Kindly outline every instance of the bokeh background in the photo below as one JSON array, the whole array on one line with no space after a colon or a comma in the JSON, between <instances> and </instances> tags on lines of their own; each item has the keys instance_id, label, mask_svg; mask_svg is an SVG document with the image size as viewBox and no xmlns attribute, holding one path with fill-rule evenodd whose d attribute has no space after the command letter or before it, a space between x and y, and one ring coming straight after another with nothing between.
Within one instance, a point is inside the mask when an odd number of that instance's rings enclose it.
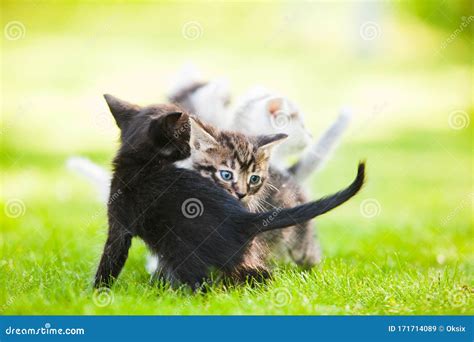
<instances>
[{"instance_id":1,"label":"bokeh background","mask_svg":"<svg viewBox=\"0 0 474 342\"><path fill-rule=\"evenodd\" d=\"M474 15L471 1L321 2L130 2L122 1L56 2L34 1L1 1L1 157L0 314L52 313L267 314L403 314L472 313L473 277L473 163L472 144ZM141 242L135 240L123 275L111 292L93 293L90 284L106 235L106 214L91 185L65 167L66 158L73 155L85 156L109 168L117 143L118 131L101 95L106 92L138 104L163 102L173 76L187 61L196 64L208 78L228 77L235 98L253 84L262 84L289 97L304 110L308 126L316 138L332 121L342 105L352 106L355 117L340 147L324 168L313 176L308 184L314 196L325 194L341 187L352 178L358 159L367 158L369 179L364 191L347 205L319 219L319 234L326 258L320 268L304 273L290 266L281 266L273 283L263 288L213 289L205 296L191 296L185 292L150 286L143 265L146 250Z\"/></svg>"}]
</instances>

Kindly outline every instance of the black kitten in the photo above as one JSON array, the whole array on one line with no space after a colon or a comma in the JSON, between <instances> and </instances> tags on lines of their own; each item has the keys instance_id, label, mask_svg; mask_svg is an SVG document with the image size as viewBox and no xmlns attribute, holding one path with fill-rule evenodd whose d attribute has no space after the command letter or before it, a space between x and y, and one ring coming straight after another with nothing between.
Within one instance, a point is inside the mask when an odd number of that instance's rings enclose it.
<instances>
[{"instance_id":1,"label":"black kitten","mask_svg":"<svg viewBox=\"0 0 474 342\"><path fill-rule=\"evenodd\" d=\"M238 200L208 179L202 177L195 171L176 168L172 162L188 157L190 153L188 144L190 134L189 117L177 107L170 105L158 105L142 108L117 99L109 95L104 96L121 131L121 146L114 160L114 170L108 207L109 233L95 279L95 286L108 285L118 276L127 258L132 237L139 236L159 258L160 275L173 284L187 284L196 289L208 276L210 271L219 270L224 276L241 280L248 276L269 275L263 262L251 261L246 254L253 238L259 233L290 226L307 221L336 207L354 196L364 184L364 164L359 165L357 177L349 187L337 193L314 202L288 209L284 208L271 212L249 213Z\"/></svg>"}]
</instances>

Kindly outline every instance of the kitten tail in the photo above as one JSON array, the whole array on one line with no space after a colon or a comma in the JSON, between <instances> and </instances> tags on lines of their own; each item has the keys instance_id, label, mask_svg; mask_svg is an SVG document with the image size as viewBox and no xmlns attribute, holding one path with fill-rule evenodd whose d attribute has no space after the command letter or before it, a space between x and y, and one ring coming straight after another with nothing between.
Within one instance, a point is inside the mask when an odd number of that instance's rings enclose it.
<instances>
[{"instance_id":1,"label":"kitten tail","mask_svg":"<svg viewBox=\"0 0 474 342\"><path fill-rule=\"evenodd\" d=\"M354 181L346 188L334 194L327 196L315 201L292 208L278 208L273 211L257 214L249 214L248 219L249 223L246 227L251 235L260 233L266 231L283 228L306 222L317 216L321 215L333 209L347 201L355 195L363 186L365 179L365 162L359 162L357 175Z\"/></svg>"}]
</instances>

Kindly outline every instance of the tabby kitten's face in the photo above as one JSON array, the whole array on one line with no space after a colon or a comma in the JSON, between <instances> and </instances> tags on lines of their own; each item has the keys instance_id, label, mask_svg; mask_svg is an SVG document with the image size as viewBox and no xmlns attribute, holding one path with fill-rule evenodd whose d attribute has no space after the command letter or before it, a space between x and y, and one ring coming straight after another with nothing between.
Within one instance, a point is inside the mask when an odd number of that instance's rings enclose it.
<instances>
[{"instance_id":1,"label":"tabby kitten's face","mask_svg":"<svg viewBox=\"0 0 474 342\"><path fill-rule=\"evenodd\" d=\"M202 123L195 119L190 119L191 127L191 135L190 139L191 155L189 159L183 162L178 162L177 166L184 167L198 171L203 176L211 179L217 184L252 209L258 209L258 199L265 191L266 186L272 186L268 183L269 169L269 161L272 147L284 140L287 136L283 134L261 136L250 138L240 133L228 131L218 131L213 127Z\"/></svg>"}]
</instances>

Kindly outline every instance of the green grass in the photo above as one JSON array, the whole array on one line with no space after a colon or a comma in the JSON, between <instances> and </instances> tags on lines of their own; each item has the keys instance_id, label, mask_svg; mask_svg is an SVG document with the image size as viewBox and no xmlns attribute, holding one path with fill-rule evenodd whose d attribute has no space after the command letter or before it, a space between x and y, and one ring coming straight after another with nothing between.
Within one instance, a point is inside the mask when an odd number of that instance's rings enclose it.
<instances>
[{"instance_id":1,"label":"green grass","mask_svg":"<svg viewBox=\"0 0 474 342\"><path fill-rule=\"evenodd\" d=\"M27 26L26 38L16 41L2 40L2 116L0 168L2 173L0 255L0 314L473 314L474 272L472 154L472 67L465 35L457 38L439 55L438 50L450 33L433 29L396 11L387 19L377 54L368 60L356 55L344 34L351 28L350 7L320 3L310 10L284 5L207 4L212 7L157 4L95 6L91 3L59 6L43 4L34 8L35 17L27 4L2 7L3 21L20 20ZM166 79L185 61L191 59L213 75L228 74L238 92L254 82L266 83L292 96L305 110L309 127L317 137L342 103L352 103L357 114L343 144L328 164L307 183L313 198L342 188L353 178L358 159L368 160L368 181L362 192L350 202L317 220L318 233L324 252L324 263L310 271L302 271L292 265L279 264L273 280L264 286L212 287L204 294L191 294L189 290L150 285L144 266L146 250L142 241L134 240L126 266L111 293L94 293L91 283L106 236L106 213L85 181L67 170L63 162L73 153L87 156L107 167L117 145L117 131L100 95L106 91L143 104L162 99L168 84ZM204 30L202 38L191 42L181 37L182 24L192 20L200 21ZM448 125L449 115L457 109L468 113L471 125L457 131ZM378 204L380 210L372 217L366 214L366 202ZM298 19L286 22L282 32L282 19L288 10ZM19 217L13 217L16 203L20 207Z\"/></svg>"},{"instance_id":2,"label":"green grass","mask_svg":"<svg viewBox=\"0 0 474 342\"><path fill-rule=\"evenodd\" d=\"M44 154L35 157L45 165L21 174L22 161L6 172L11 178L15 176L37 186L39 193L24 200L25 214L18 218L3 217L2 259L0 269L2 274L1 311L7 314L230 314L472 314L472 229L470 214L471 199L461 180L468 179L468 170L455 167L445 167L443 173L431 171L434 164L442 168L446 157L439 153L431 153L431 146L424 143L426 135L436 136L462 165L468 165L470 156L464 148L464 136L450 140L449 134L429 132L409 133L392 140L390 150L384 150L380 141L344 147L315 181L314 187L322 194L345 184L354 173L355 163L351 150L358 150L358 155L367 157L369 180L364 191L349 204L318 220L319 232L326 258L320 267L304 272L290 265L280 265L275 272L275 279L265 286L253 288L249 286L227 289L222 286L211 287L206 294L193 295L186 289L175 290L151 285L144 267L146 249L141 241L134 241L128 262L112 293L94 297L91 282L105 236L105 214L101 204L92 202L93 192L83 186L83 182L63 169L62 158ZM373 218L363 217L359 207L366 198L375 198L380 204L380 213ZM384 159L393 160L399 155L404 155L404 165L384 165ZM329 175L337 170L338 178ZM99 307L103 301L109 305ZM34 153L27 158L35 159Z\"/></svg>"}]
</instances>

